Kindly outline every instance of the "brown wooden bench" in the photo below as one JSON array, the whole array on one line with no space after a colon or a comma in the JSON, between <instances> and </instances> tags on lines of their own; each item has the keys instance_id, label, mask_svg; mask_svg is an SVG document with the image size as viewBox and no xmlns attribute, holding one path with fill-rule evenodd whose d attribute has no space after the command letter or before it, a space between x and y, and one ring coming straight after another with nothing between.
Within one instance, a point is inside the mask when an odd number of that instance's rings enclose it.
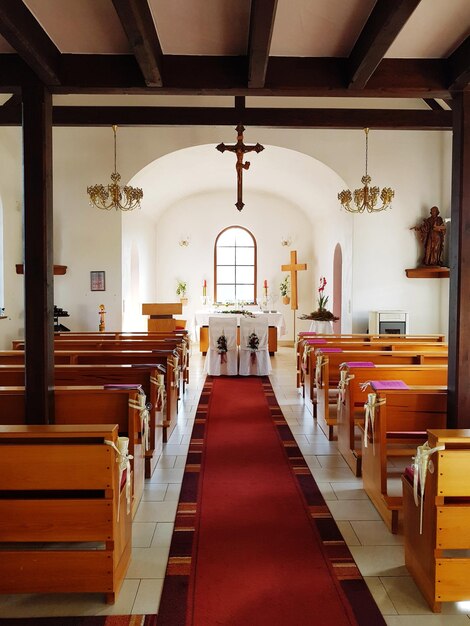
<instances>
[{"instance_id":1,"label":"brown wooden bench","mask_svg":"<svg viewBox=\"0 0 470 626\"><path fill-rule=\"evenodd\" d=\"M180 387L178 381L180 375L179 358L176 351L169 349L157 351L99 351L95 350L87 351L56 351L54 355L55 365L86 364L94 365L119 364L140 364L161 365L166 368L166 391L167 395L166 412L163 424L163 442L167 441L176 425L177 421L179 389ZM19 350L0 351L0 365L24 364L24 351Z\"/></svg>"},{"instance_id":2,"label":"brown wooden bench","mask_svg":"<svg viewBox=\"0 0 470 626\"><path fill-rule=\"evenodd\" d=\"M428 444L431 449L437 446L445 446L445 450L436 452L430 457L434 471L426 473L426 478L423 502L418 491L418 508L415 504L412 484L407 473L403 476L403 503L405 546L405 561L408 569L433 612L440 612L442 602L457 602L469 599L470 560L467 555L470 548L470 483L468 479L470 472L470 430L429 430L428 435ZM423 504L423 531L420 535L420 504Z\"/></svg>"},{"instance_id":3,"label":"brown wooden bench","mask_svg":"<svg viewBox=\"0 0 470 626\"><path fill-rule=\"evenodd\" d=\"M121 489L119 466L114 449L104 442L109 441L118 446L118 426L105 425L0 426L0 536L2 543L0 563L0 593L104 593L108 603L114 603L124 579L131 555L131 515L127 512L125 489Z\"/></svg>"},{"instance_id":4,"label":"brown wooden bench","mask_svg":"<svg viewBox=\"0 0 470 626\"><path fill-rule=\"evenodd\" d=\"M345 350L339 347L329 347L319 347L310 353L310 361L315 360L315 366L310 365L308 374L305 378L305 387L304 396L313 402L314 417L316 417L316 394L315 390L317 375L317 365L325 361L329 371L330 388L334 388L338 385L340 377L340 366L343 362L366 361L372 362L377 365L403 365L407 364L426 365L448 364L448 358L447 349L436 352L421 351L417 349L410 351L372 350Z\"/></svg>"},{"instance_id":5,"label":"brown wooden bench","mask_svg":"<svg viewBox=\"0 0 470 626\"><path fill-rule=\"evenodd\" d=\"M342 394L342 400L338 401L337 391L339 382L336 374L332 390L330 379L329 359L333 354L323 354L321 358L317 380L317 423L329 440L335 438L334 429L338 424L338 446L344 457L346 445L350 449L351 434L349 428L354 432L354 422L350 423L357 415L350 416L350 407L362 407L366 396L360 389L360 384L371 379L395 379L406 375L406 382L410 384L447 384L447 366L443 364L436 365L402 364L375 364L370 367L354 367L346 365L343 369L345 379L355 376ZM357 459L360 455L355 455L354 460L345 458L357 475L360 470L357 466ZM365 359L362 363L372 362ZM363 358L368 353L362 353ZM343 427L347 425L346 433ZM356 404L349 405L350 401ZM355 362L345 362L351 364Z\"/></svg>"},{"instance_id":6,"label":"brown wooden bench","mask_svg":"<svg viewBox=\"0 0 470 626\"><path fill-rule=\"evenodd\" d=\"M426 365L412 365L392 366L378 365L374 367L363 367L347 365L343 369L345 383L341 393L341 398L337 405L338 409L336 413L337 423L338 449L356 476L360 476L362 459L361 439L357 430L357 425L363 422L364 414L364 404L367 399L367 392L361 388L364 383L371 380L394 380L399 379L410 385L432 386L434 385L443 386L447 385L447 367L443 365L430 366Z\"/></svg>"},{"instance_id":7,"label":"brown wooden bench","mask_svg":"<svg viewBox=\"0 0 470 626\"><path fill-rule=\"evenodd\" d=\"M409 335L371 334L366 333L331 335L324 335L313 332L303 331L298 333L296 341L297 382L297 388L303 387L303 371L308 372L308 363L303 356L304 350L310 340L315 339L322 339L331 342L336 340L353 341L380 342L393 340L395 342L428 342L445 343L445 336L441 334Z\"/></svg>"},{"instance_id":8,"label":"brown wooden bench","mask_svg":"<svg viewBox=\"0 0 470 626\"><path fill-rule=\"evenodd\" d=\"M139 388L127 389L120 388L114 389L108 389L100 386L56 387L54 393L55 415L55 425L61 425L118 424L119 436L125 436L129 438L129 452L133 457L131 462L132 472L132 513L135 514L143 493L145 473L145 454L142 436L141 412L137 407L140 403L140 395ZM0 425L24 425L25 419L25 388L21 387L0 387Z\"/></svg>"},{"instance_id":9,"label":"brown wooden bench","mask_svg":"<svg viewBox=\"0 0 470 626\"><path fill-rule=\"evenodd\" d=\"M362 442L362 475L364 489L389 529L395 534L398 530L398 524L403 502L402 496L390 495L388 489L388 481L392 471L386 466L389 457L408 457L410 461L418 445L422 444L427 437L427 428L445 428L447 420L447 387L425 387L411 386L407 389L383 389L378 387L379 384L388 384L392 381L377 381L377 385L371 384L368 406L373 411L374 419L368 419L364 427Z\"/></svg>"},{"instance_id":10,"label":"brown wooden bench","mask_svg":"<svg viewBox=\"0 0 470 626\"><path fill-rule=\"evenodd\" d=\"M149 403L150 426L148 447L145 451L145 477L150 478L155 468L162 450L164 425L167 421L166 406L166 384L165 379L166 369L161 365L135 365L118 364L106 365L57 365L54 369L54 382L56 386L81 386L115 384L135 384L141 386ZM0 386L23 386L25 382L25 370L23 365L0 365ZM176 422L176 414L172 421Z\"/></svg>"}]
</instances>

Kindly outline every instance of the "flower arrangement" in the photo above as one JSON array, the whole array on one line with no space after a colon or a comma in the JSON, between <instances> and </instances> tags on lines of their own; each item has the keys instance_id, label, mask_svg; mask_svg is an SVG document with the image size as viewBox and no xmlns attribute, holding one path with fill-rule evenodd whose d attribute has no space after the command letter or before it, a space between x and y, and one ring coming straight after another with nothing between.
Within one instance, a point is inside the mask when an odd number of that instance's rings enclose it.
<instances>
[{"instance_id":1,"label":"flower arrangement","mask_svg":"<svg viewBox=\"0 0 470 626\"><path fill-rule=\"evenodd\" d=\"M335 316L332 312L326 309L326 307L329 297L323 293L327 284L326 277L320 277L320 281L318 291L318 306L317 310L307 315L301 315L298 319L304 319L320 321L337 321L339 318Z\"/></svg>"},{"instance_id":2,"label":"flower arrangement","mask_svg":"<svg viewBox=\"0 0 470 626\"><path fill-rule=\"evenodd\" d=\"M185 297L186 292L187 288L187 284L185 281L179 280L177 282L176 294L183 298Z\"/></svg>"},{"instance_id":3,"label":"flower arrangement","mask_svg":"<svg viewBox=\"0 0 470 626\"><path fill-rule=\"evenodd\" d=\"M284 279L280 284L280 293L282 297L288 296L289 288L289 275L287 274Z\"/></svg>"},{"instance_id":4,"label":"flower arrangement","mask_svg":"<svg viewBox=\"0 0 470 626\"><path fill-rule=\"evenodd\" d=\"M245 317L255 317L253 313L251 311L240 309L233 309L231 310L224 310L220 311L221 313L238 315L242 315Z\"/></svg>"},{"instance_id":5,"label":"flower arrangement","mask_svg":"<svg viewBox=\"0 0 470 626\"><path fill-rule=\"evenodd\" d=\"M256 359L256 353L259 347L259 338L255 332L253 332L249 335L248 339L248 343L247 347L250 349L251 353L251 361L254 363Z\"/></svg>"},{"instance_id":6,"label":"flower arrangement","mask_svg":"<svg viewBox=\"0 0 470 626\"><path fill-rule=\"evenodd\" d=\"M225 363L227 360L226 354L228 349L227 343L227 339L224 333L218 337L217 342L217 349L218 353L221 357L221 363Z\"/></svg>"}]
</instances>

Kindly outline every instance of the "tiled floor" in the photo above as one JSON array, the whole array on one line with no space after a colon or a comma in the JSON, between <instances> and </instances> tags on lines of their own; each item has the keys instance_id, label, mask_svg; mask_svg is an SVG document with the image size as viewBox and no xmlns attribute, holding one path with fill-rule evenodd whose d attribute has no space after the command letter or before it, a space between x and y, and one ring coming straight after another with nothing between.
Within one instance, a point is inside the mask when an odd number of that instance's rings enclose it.
<instances>
[{"instance_id":1,"label":"tiled floor","mask_svg":"<svg viewBox=\"0 0 470 626\"><path fill-rule=\"evenodd\" d=\"M295 388L295 359L293 348L281 347L272 359L273 369L271 380L279 403L315 478L361 571L389 626L470 626L470 605L444 604L442 615L432 615L404 565L403 536L390 534L363 490L361 479L355 478L338 452L336 444L328 442L314 423L311 411ZM0 596L0 617L125 614L156 613L158 609L176 508L193 421L204 378L203 360L194 346L191 361L190 380L178 418L178 425L164 450L152 478L146 481L144 495L133 524L133 550L131 563L117 603L113 606L105 605L101 596L86 594Z\"/></svg>"}]
</instances>

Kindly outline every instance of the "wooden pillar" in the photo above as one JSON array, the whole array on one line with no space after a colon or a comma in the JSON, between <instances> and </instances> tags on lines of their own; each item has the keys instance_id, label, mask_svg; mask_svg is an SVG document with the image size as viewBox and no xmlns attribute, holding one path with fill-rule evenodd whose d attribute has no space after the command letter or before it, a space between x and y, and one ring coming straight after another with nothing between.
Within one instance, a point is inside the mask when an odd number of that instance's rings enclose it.
<instances>
[{"instance_id":1,"label":"wooden pillar","mask_svg":"<svg viewBox=\"0 0 470 626\"><path fill-rule=\"evenodd\" d=\"M449 368L448 381L449 389L448 412L448 427L453 428L470 428L470 319L469 312L470 290L470 91L458 93L454 98L452 106L453 112L452 198L450 252L449 342Z\"/></svg>"},{"instance_id":2,"label":"wooden pillar","mask_svg":"<svg viewBox=\"0 0 470 626\"><path fill-rule=\"evenodd\" d=\"M33 85L23 88L23 149L24 171L24 280L25 302L25 373L26 377L25 412L27 424L54 423L54 395L53 312L53 218L52 195L52 95L43 85Z\"/></svg>"}]
</instances>

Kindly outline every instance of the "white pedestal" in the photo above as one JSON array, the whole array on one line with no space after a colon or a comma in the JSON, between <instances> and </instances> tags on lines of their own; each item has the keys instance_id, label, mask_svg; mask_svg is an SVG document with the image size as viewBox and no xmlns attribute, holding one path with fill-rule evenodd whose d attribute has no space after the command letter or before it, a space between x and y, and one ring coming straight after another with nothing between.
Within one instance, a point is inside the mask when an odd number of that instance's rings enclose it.
<instances>
[{"instance_id":1,"label":"white pedestal","mask_svg":"<svg viewBox=\"0 0 470 626\"><path fill-rule=\"evenodd\" d=\"M318 334L333 334L333 326L331 321L321 321L313 320L310 325L309 332L314 332Z\"/></svg>"}]
</instances>

